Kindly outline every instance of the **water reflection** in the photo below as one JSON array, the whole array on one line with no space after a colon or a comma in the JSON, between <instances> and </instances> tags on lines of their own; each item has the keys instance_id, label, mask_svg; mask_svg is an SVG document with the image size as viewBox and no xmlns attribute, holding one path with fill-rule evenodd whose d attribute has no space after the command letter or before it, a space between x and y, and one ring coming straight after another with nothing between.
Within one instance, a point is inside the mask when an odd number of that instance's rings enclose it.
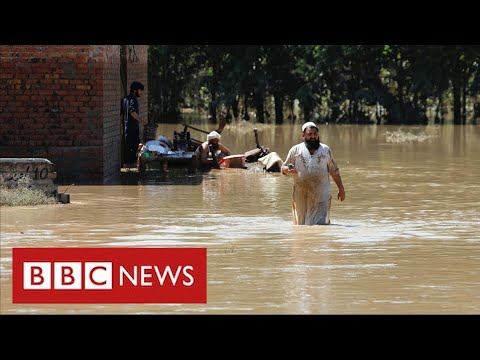
<instances>
[{"instance_id":1,"label":"water reflection","mask_svg":"<svg viewBox=\"0 0 480 360\"><path fill-rule=\"evenodd\" d=\"M160 170L156 170L148 171L143 174L140 174L135 171L126 171L122 172L115 178L110 181L107 185L146 185L150 184L155 185L199 185L203 180L205 172L200 170L196 171L192 171L181 168L175 168L171 167L167 172Z\"/></svg>"},{"instance_id":2,"label":"water reflection","mask_svg":"<svg viewBox=\"0 0 480 360\"><path fill-rule=\"evenodd\" d=\"M72 203L64 205L14 208L1 207L1 264L1 313L148 313L155 314L178 313L291 314L362 313L480 313L480 275L479 226L480 126L411 127L389 126L320 125L321 140L330 146L340 167L347 194L346 202L332 201L331 226L293 226L291 210L292 179L277 173L258 173L232 169L189 174L181 171L165 174L153 173L144 178L132 173L107 186L75 186L69 189ZM208 304L114 304L27 305L11 303L11 248L57 246L83 247L199 246L208 248ZM292 145L301 141L300 125L271 126L258 124L259 142L284 158ZM228 124L222 134L222 141L235 153L242 153L255 147L252 123ZM167 134L179 129L177 124L159 126L159 133ZM389 143L389 134L394 133L397 140ZM210 124L198 124L209 130Z\"/></svg>"}]
</instances>

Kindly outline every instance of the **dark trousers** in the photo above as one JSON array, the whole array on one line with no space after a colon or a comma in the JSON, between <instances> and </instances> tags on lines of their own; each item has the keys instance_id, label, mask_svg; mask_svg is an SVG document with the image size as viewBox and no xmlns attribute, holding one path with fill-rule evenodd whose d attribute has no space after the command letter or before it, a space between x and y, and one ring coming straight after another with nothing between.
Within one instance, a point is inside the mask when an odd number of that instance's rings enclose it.
<instances>
[{"instance_id":1,"label":"dark trousers","mask_svg":"<svg viewBox=\"0 0 480 360\"><path fill-rule=\"evenodd\" d=\"M127 164L131 164L136 163L137 159L138 146L140 142L139 134L139 130L138 129L136 130L134 129L130 131L127 130L126 136L125 139L125 161Z\"/></svg>"}]
</instances>

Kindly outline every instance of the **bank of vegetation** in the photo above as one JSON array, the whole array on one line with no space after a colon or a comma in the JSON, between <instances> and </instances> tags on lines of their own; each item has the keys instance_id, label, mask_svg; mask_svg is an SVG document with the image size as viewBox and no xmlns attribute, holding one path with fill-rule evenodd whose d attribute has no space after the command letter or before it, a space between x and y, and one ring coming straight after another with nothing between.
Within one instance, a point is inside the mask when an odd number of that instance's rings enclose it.
<instances>
[{"instance_id":1,"label":"bank of vegetation","mask_svg":"<svg viewBox=\"0 0 480 360\"><path fill-rule=\"evenodd\" d=\"M442 124L449 122L456 124L480 123L480 46L476 45L150 45L149 50L149 89L150 117L154 122L177 121L182 118L182 109L205 113L213 122L222 115L230 119L241 119L280 124L298 118L320 122L366 124Z\"/></svg>"},{"instance_id":2,"label":"bank of vegetation","mask_svg":"<svg viewBox=\"0 0 480 360\"><path fill-rule=\"evenodd\" d=\"M11 187L6 186L0 176L0 206L28 206L43 205L56 204L57 202L55 198L46 194L43 190L36 188L32 186L33 181L28 177L24 177L18 180L15 186Z\"/></svg>"}]
</instances>

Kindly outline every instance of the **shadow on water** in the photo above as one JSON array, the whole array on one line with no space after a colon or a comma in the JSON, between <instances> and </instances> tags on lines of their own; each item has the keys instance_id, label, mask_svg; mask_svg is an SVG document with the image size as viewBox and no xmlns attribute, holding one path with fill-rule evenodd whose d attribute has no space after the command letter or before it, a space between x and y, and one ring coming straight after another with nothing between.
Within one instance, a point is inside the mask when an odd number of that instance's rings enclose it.
<instances>
[{"instance_id":1,"label":"shadow on water","mask_svg":"<svg viewBox=\"0 0 480 360\"><path fill-rule=\"evenodd\" d=\"M358 227L361 225L346 224L332 223L331 222L329 226L345 227L346 228Z\"/></svg>"},{"instance_id":2,"label":"shadow on water","mask_svg":"<svg viewBox=\"0 0 480 360\"><path fill-rule=\"evenodd\" d=\"M193 171L182 168L171 168L166 172L161 170L155 171L151 171L141 174L136 171L131 171L121 172L118 177L110 181L107 185L200 185L208 171L198 170Z\"/></svg>"}]
</instances>

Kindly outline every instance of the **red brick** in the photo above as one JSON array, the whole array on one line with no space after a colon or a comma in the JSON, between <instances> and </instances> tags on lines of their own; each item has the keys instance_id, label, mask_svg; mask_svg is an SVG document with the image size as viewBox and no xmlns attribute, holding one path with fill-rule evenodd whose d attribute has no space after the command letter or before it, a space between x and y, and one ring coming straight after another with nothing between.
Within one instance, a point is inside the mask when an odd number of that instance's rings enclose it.
<instances>
[{"instance_id":1,"label":"red brick","mask_svg":"<svg viewBox=\"0 0 480 360\"><path fill-rule=\"evenodd\" d=\"M9 146L18 148L17 153L51 155L51 161L60 165L59 177L65 179L69 177L97 182L112 176L119 168L120 155L118 146L113 151L111 144L120 141L119 114L119 103L121 96L119 63L120 46L116 45L24 45L0 45L0 75L3 80L16 80L7 84L0 82L0 94L11 98L0 102L0 138L6 138ZM140 62L128 64L127 83L135 80L140 81L147 85L147 46L135 46ZM141 115L146 116L148 96L140 98ZM86 179L81 167L90 168ZM55 147L59 151L47 151L44 146ZM51 109L56 109L59 113L54 113ZM95 146L93 150L85 146Z\"/></svg>"}]
</instances>

